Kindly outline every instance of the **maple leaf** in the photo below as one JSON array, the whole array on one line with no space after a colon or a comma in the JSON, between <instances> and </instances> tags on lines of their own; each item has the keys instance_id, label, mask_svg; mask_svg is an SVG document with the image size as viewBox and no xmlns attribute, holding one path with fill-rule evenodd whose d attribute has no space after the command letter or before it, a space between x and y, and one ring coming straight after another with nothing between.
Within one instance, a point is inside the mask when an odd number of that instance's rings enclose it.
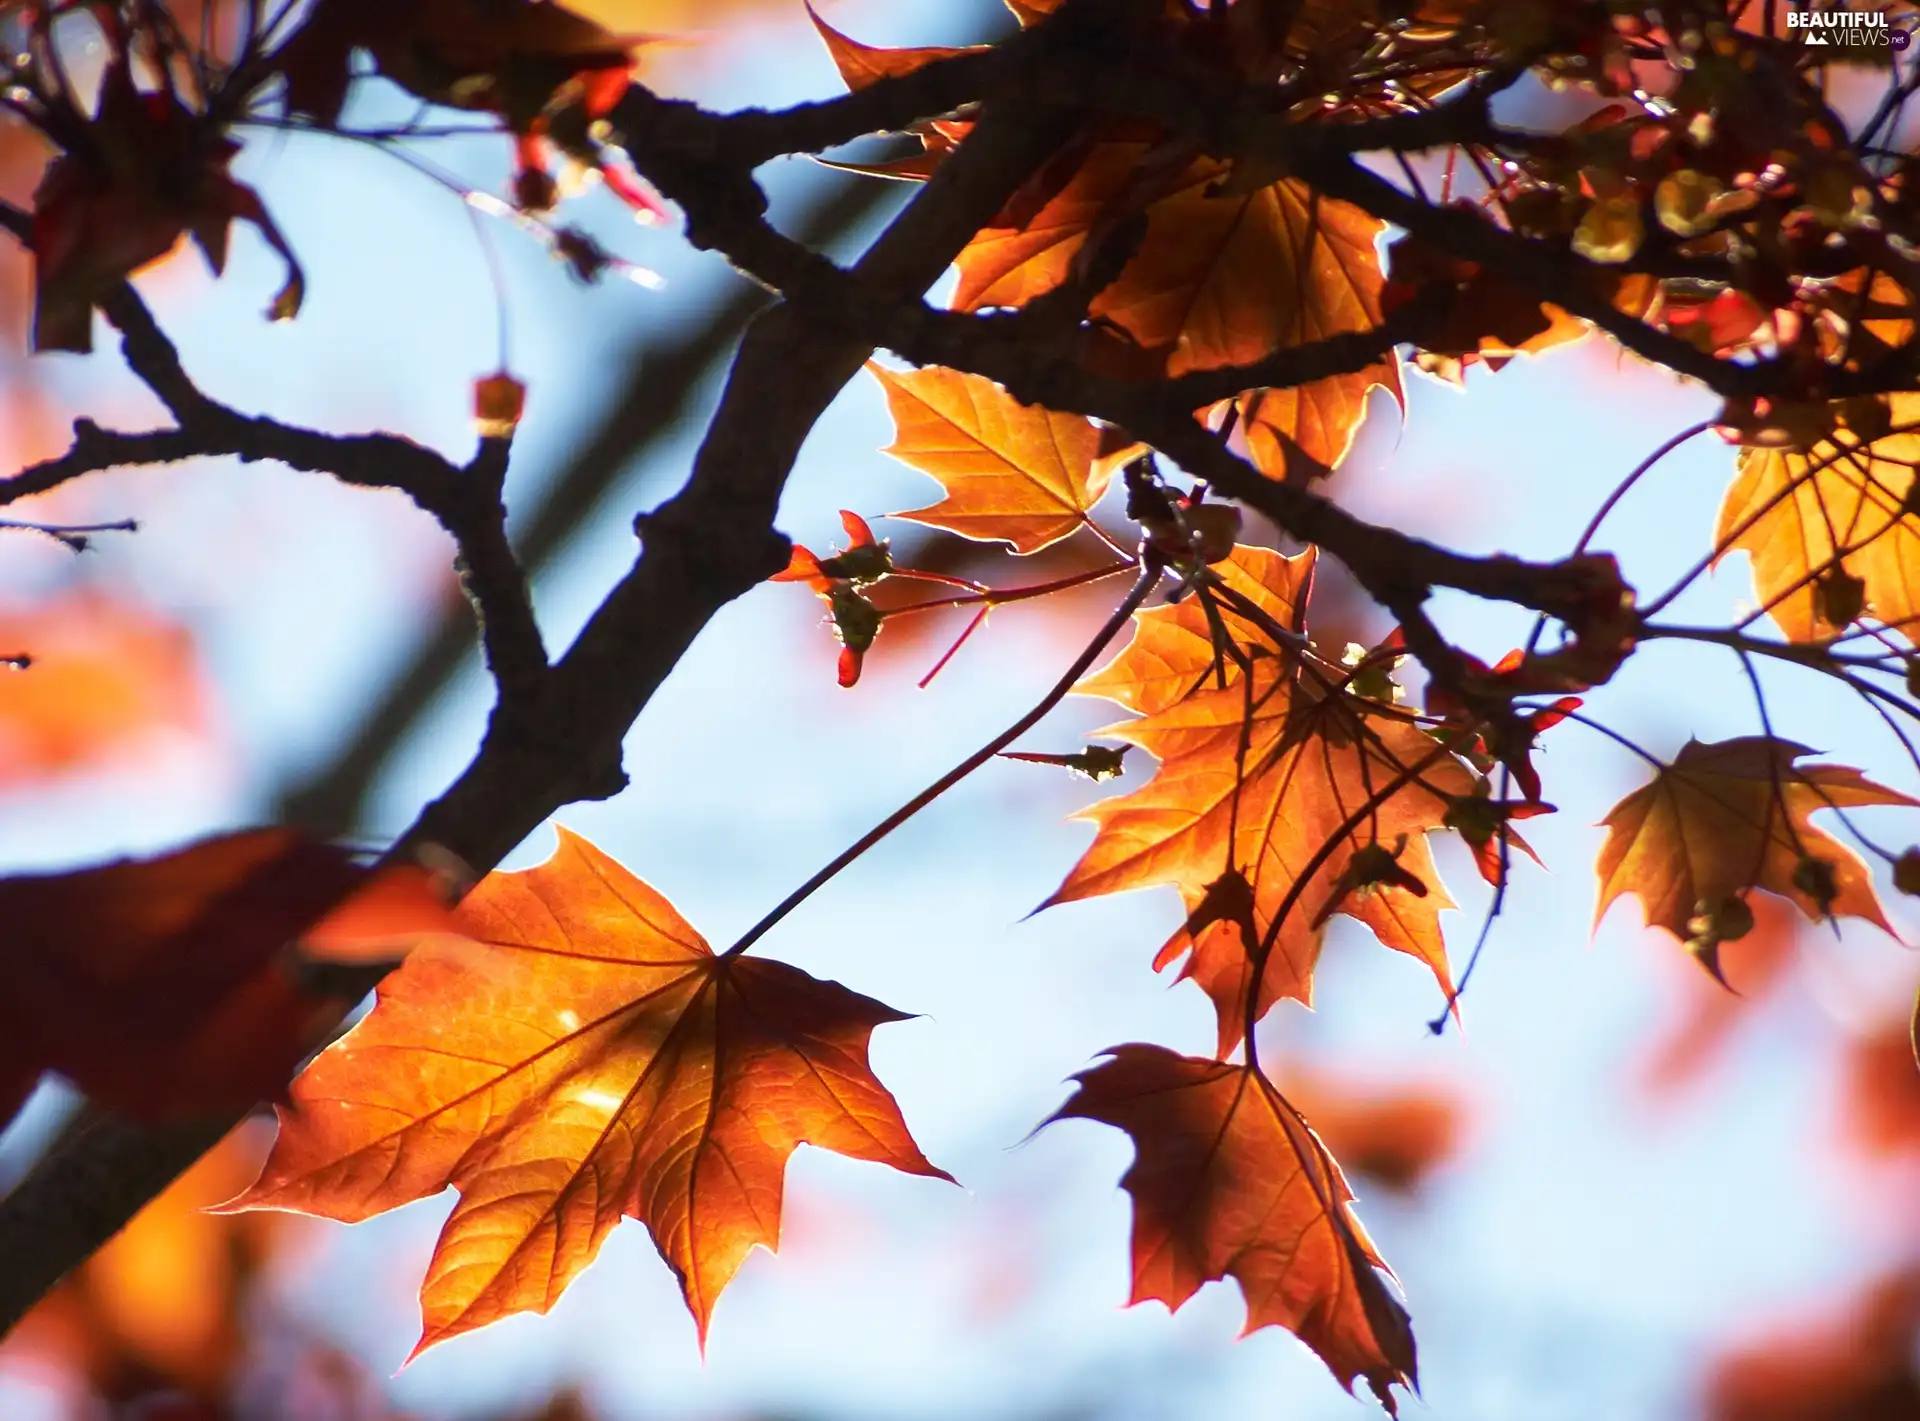
<instances>
[{"instance_id":1,"label":"maple leaf","mask_svg":"<svg viewBox=\"0 0 1920 1421\"><path fill-rule=\"evenodd\" d=\"M1920 457L1920 393L1892 394L1890 431L1871 438L1843 426L1805 450L1752 448L1741 450L1736 478L1723 504L1716 533L1716 561L1733 551L1746 551L1751 559L1756 594L1784 635L1796 642L1819 642L1837 636L1861 610L1896 628L1910 632L1920 620L1920 519L1908 510ZM1848 607L1823 594L1823 583L1837 572L1861 585Z\"/></svg>"},{"instance_id":2,"label":"maple leaf","mask_svg":"<svg viewBox=\"0 0 1920 1421\"><path fill-rule=\"evenodd\" d=\"M1178 150L1146 138L1113 138L1094 144L1070 179L1023 222L987 228L960 254L955 309L1023 305L1065 281L1089 236L1137 209L1147 214L1146 234L1117 280L1091 302L1090 316L1111 322L1162 363L1166 374L1257 360L1283 348L1380 324L1382 276L1375 241L1384 224L1350 204L1324 197L1297 179L1285 179L1245 192L1217 191L1230 166L1215 159L1193 159L1163 178L1156 171L1181 158ZM1316 464L1330 469L1342 459L1365 412L1368 391L1382 385L1402 399L1397 361L1389 358L1358 373L1325 378L1297 389L1257 391L1243 397L1242 420L1253 461L1271 477L1284 477L1289 442Z\"/></svg>"},{"instance_id":3,"label":"maple leaf","mask_svg":"<svg viewBox=\"0 0 1920 1421\"><path fill-rule=\"evenodd\" d=\"M426 942L381 986L375 1009L296 1080L273 1152L255 1185L226 1208L281 1208L353 1222L454 1186L462 1197L442 1231L423 1286L423 1348L518 1311L547 1312L624 1214L642 1220L677 1276L703 1339L716 1298L755 1245L777 1246L786 1158L803 1142L919 1175L946 1178L913 1144L892 1095L873 1077L865 1052L873 1027L906 1018L878 1002L779 962L715 954L663 897L585 840L562 829L555 855L532 870L490 874L457 910L465 939Z\"/></svg>"},{"instance_id":4,"label":"maple leaf","mask_svg":"<svg viewBox=\"0 0 1920 1421\"><path fill-rule=\"evenodd\" d=\"M550 0L316 0L300 28L275 53L275 65L286 76L288 108L328 125L337 123L351 77L351 55L358 48L371 53L383 74L418 97L442 104L497 113L519 132L536 122L569 84L603 71L625 77L636 41L619 38L593 20Z\"/></svg>"},{"instance_id":5,"label":"maple leaf","mask_svg":"<svg viewBox=\"0 0 1920 1421\"><path fill-rule=\"evenodd\" d=\"M934 46L891 48L870 46L853 39L825 22L810 2L806 4L807 13L828 51L842 80L850 91L858 91L883 78L905 76L932 62L965 54L982 52L987 46Z\"/></svg>"},{"instance_id":6,"label":"maple leaf","mask_svg":"<svg viewBox=\"0 0 1920 1421\"><path fill-rule=\"evenodd\" d=\"M495 114L516 138L516 200L535 212L553 206L559 189L547 171L549 142L602 176L611 191L636 210L650 216L661 211L658 201L615 163L590 131L593 123L607 116L628 90L634 49L648 38L616 36L596 21L551 0L317 0L300 27L274 55L274 66L285 76L287 109L333 127L339 119L351 78L351 56L356 49L370 52L380 73L419 98L451 107Z\"/></svg>"},{"instance_id":7,"label":"maple leaf","mask_svg":"<svg viewBox=\"0 0 1920 1421\"><path fill-rule=\"evenodd\" d=\"M1742 737L1708 744L1692 740L1646 784L1621 800L1603 821L1609 832L1597 862L1600 889L1595 925L1619 895L1631 892L1641 897L1648 925L1667 929L1684 942L1700 939L1702 923L1755 887L1786 897L1813 920L1844 915L1859 917L1891 933L1859 856L1811 824L1810 814L1826 808L1917 804L1913 799L1868 781L1856 771L1839 765L1796 765L1800 758L1813 752L1792 742L1764 737ZM1710 946L1702 952L1705 965L1714 970ZM1828 866L1816 875L1806 871L1809 863Z\"/></svg>"},{"instance_id":8,"label":"maple leaf","mask_svg":"<svg viewBox=\"0 0 1920 1421\"><path fill-rule=\"evenodd\" d=\"M980 50L980 46L932 46L887 48L864 45L827 24L809 4L807 12L849 91L861 90L883 78L902 77L938 60ZM925 181L971 129L970 119L934 118L911 124L907 131L921 139L923 151L880 163L864 163L819 159L824 165L859 174L899 180Z\"/></svg>"},{"instance_id":9,"label":"maple leaf","mask_svg":"<svg viewBox=\"0 0 1920 1421\"><path fill-rule=\"evenodd\" d=\"M304 990L284 948L310 930L323 933L352 913L355 894L373 894L381 900L377 912L360 918L357 936L437 931L446 925L426 872L405 864L370 870L355 863L348 851L283 829L261 829L215 837L148 860L122 860L73 872L0 878L0 1042L0 1106L17 1106L41 1070L56 1070L106 1105L147 1119L247 1106L280 1092L294 1067L349 1004Z\"/></svg>"},{"instance_id":10,"label":"maple leaf","mask_svg":"<svg viewBox=\"0 0 1920 1421\"><path fill-rule=\"evenodd\" d=\"M1076 1075L1078 1090L1048 1121L1080 1117L1117 1126L1134 1138L1137 1159L1122 1180L1134 1202L1132 1303L1158 1299L1176 1310L1206 1282L1234 1276L1247 1299L1247 1331L1276 1324L1300 1337L1348 1389L1362 1376L1390 1414L1397 1414L1391 1385L1416 1386L1415 1344L1408 1315L1381 1278L1383 1263L1351 1211L1352 1193L1333 1158L1294 1109L1256 1069L1176 1054L1159 1046L1134 1043L1111 1048L1103 1062Z\"/></svg>"},{"instance_id":11,"label":"maple leaf","mask_svg":"<svg viewBox=\"0 0 1920 1421\"><path fill-rule=\"evenodd\" d=\"M137 90L124 54L105 68L96 116L87 124L86 141L50 162L34 195L32 244L35 268L34 351L90 352L93 307L122 281L169 254L189 233L217 275L224 270L231 224L236 219L250 221L287 264L287 280L269 308L270 319L291 318L300 309L305 280L291 250L252 189L233 180L226 170L240 146L169 93Z\"/></svg>"},{"instance_id":12,"label":"maple leaf","mask_svg":"<svg viewBox=\"0 0 1920 1421\"><path fill-rule=\"evenodd\" d=\"M956 533L976 541L1004 540L1019 554L1030 554L1064 538L1089 521L1089 510L1098 502L1110 478L1111 466L1095 467L1100 435L1086 418L1020 404L991 380L937 367L899 373L870 364L885 391L897 434L885 452L942 481L948 496L935 505L894 516Z\"/></svg>"},{"instance_id":13,"label":"maple leaf","mask_svg":"<svg viewBox=\"0 0 1920 1421\"><path fill-rule=\"evenodd\" d=\"M1099 827L1095 840L1047 904L1160 884L1177 884L1191 916L1226 870L1242 873L1253 891L1252 923L1263 936L1309 863L1333 840L1282 924L1255 989L1257 1015L1287 996L1309 1003L1324 930L1315 924L1325 911L1345 913L1365 922L1387 946L1422 959L1448 994L1452 988L1437 913L1453 905L1438 879L1424 835L1443 826L1450 799L1473 793L1474 777L1410 722L1304 672L1299 658L1249 628L1255 647L1251 724L1245 727L1244 781L1237 769L1249 697L1236 668L1223 688L1213 681L1214 649L1204 611L1191 600L1138 613L1130 645L1075 690L1115 700L1141 717L1096 733L1135 744L1162 761L1153 779L1136 791L1097 803L1084 813ZM1181 976L1194 978L1215 1001L1222 1055L1241 1037L1252 966L1243 928L1224 918L1177 931L1155 959L1161 969L1189 953ZM1315 553L1289 558L1263 548L1241 547L1213 570L1283 627L1297 627ZM1423 896L1387 881L1352 894L1349 869L1366 850L1390 848L1405 835L1396 866L1429 887ZM1383 788L1423 762L1426 767L1351 828L1346 822Z\"/></svg>"}]
</instances>

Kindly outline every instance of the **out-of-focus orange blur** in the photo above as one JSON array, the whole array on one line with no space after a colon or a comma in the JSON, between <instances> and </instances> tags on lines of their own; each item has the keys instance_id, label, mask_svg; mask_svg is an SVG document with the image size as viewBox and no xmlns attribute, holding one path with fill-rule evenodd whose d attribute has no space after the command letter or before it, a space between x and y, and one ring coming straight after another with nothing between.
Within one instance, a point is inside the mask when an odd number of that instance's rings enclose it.
<instances>
[{"instance_id":1,"label":"out-of-focus orange blur","mask_svg":"<svg viewBox=\"0 0 1920 1421\"><path fill-rule=\"evenodd\" d=\"M202 736L209 730L209 706L190 635L149 609L84 590L39 602L28 609L0 609L0 655L31 658L26 669L0 671L0 789L14 788L111 761L114 757L152 748L156 735Z\"/></svg>"}]
</instances>

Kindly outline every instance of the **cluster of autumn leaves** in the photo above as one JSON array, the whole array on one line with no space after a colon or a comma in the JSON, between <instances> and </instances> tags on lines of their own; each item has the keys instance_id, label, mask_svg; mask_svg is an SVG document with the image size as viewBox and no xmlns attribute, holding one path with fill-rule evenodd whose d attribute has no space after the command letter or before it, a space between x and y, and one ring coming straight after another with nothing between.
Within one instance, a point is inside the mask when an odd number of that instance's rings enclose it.
<instances>
[{"instance_id":1,"label":"cluster of autumn leaves","mask_svg":"<svg viewBox=\"0 0 1920 1421\"><path fill-rule=\"evenodd\" d=\"M234 1204L356 1220L453 1186L461 1192L424 1280L422 1347L556 1300L623 1215L647 1226L704 1333L717 1298L753 1247L777 1242L785 1162L800 1142L937 1177L867 1058L870 1033L901 1014L841 985L704 941L656 891L575 835L537 869L488 875L449 913L424 870L379 868L281 831L256 831L86 873L0 881L0 1119L51 1069L113 1108L153 1118L243 1105L277 1091L347 1005L311 988L315 964L410 947L368 1016L297 1076L263 1174ZM890 452L943 483L943 499L903 517L1026 556L1081 532L1108 542L1114 566L1168 572L1178 594L1137 614L1129 644L1079 685L1131 715L1105 734L1158 762L1146 782L1088 809L1095 837L1049 902L1172 885L1185 919L1154 959L1207 992L1219 1021L1215 1057L1122 1043L1083 1073L1057 1116L1102 1120L1133 1138L1133 1297L1180 1305L1208 1280L1236 1279L1252 1324L1292 1330L1349 1386L1363 1378L1388 1409L1417 1375L1412 1329L1330 1149L1259 1064L1255 1027L1280 1000L1309 1001L1327 923L1343 913L1426 966L1454 1005L1430 833L1457 832L1496 889L1526 845L1513 822L1548 810L1530 750L1631 655L1641 626L1633 591L1601 554L1566 564L1581 591L1561 645L1479 664L1415 708L1394 679L1400 639L1333 657L1314 646L1305 616L1317 557L1236 544L1238 513L1168 483L1126 430L1024 405L973 374L874 367L898 431ZM231 70L183 69L163 32L96 5L110 54L97 108L80 107L48 47L49 7L30 5L35 114L62 147L35 201L39 349L87 349L94 305L189 233L218 268L233 219L255 222L290 262L276 316L298 306L299 270L256 196L227 176L229 124L275 79L288 117L337 125L355 52L422 99L493 114L517 139L519 207L551 207L550 147L601 170L632 204L647 205L596 127L628 88L629 47L556 4L319 0L289 36L251 35ZM1230 162L1142 120L1092 119L958 257L957 311L1026 306L1124 247L1079 333L1086 366L1136 379L1178 377L1361 331L1436 289L1445 297L1415 359L1442 376L1568 341L1588 328L1499 271L1404 236L1382 255L1382 221L1294 176ZM1470 204L1519 235L1564 242L1610 307L1709 354L1796 358L1855 372L1912 342L1911 294L1881 269L1875 182L1803 97L1770 102L1746 30L1705 28L1663 105L1614 103L1504 165ZM1809 816L1914 801L1770 735L1687 746L1608 815L1599 909L1630 893L1709 968L1753 927L1753 892L1779 894L1814 919L1850 915L1887 927L1864 864ZM1792 643L1817 650L1863 621L1900 631L1914 622L1916 396L1729 402L1719 427L1743 449L1713 553L1748 552L1763 605ZM1168 51L1246 80L1300 69L1341 75L1337 118L1411 112L1494 58L1537 51L1554 77L1615 98L1679 35L1605 7L1423 5L1390 26L1371 7L1241 4L1166 9ZM1344 375L1236 393L1200 415L1269 478L1311 485L1345 457L1375 387L1401 394L1398 357ZM898 566L862 516L846 513L849 547L824 556L799 547L784 574L825 601L848 687L891 616L882 585L953 580ZM953 49L875 50L815 21L850 88L915 71ZM924 178L969 132L964 112L921 125L922 152L885 170ZM1138 536L1116 541L1092 514L1122 470ZM1731 281L1649 276L1649 257L1726 265ZM988 610L1013 596L969 581L944 602ZM1100 779L1120 768L1117 752L1101 746L1064 759ZM492 391L484 414L510 429L518 386ZM1018 0L1021 24L1041 23L1053 4ZM1920 856L1895 881L1920 889Z\"/></svg>"},{"instance_id":2,"label":"cluster of autumn leaves","mask_svg":"<svg viewBox=\"0 0 1920 1421\"><path fill-rule=\"evenodd\" d=\"M1203 1278L1237 1277L1254 1326L1276 1321L1299 1334L1346 1384L1363 1375L1391 1409L1387 1386L1414 1378L1412 1334L1351 1211L1339 1169L1258 1069L1251 1029L1279 999L1307 1001L1326 922L1344 912L1431 968L1450 1005L1454 994L1437 913L1452 905L1433 870L1426 834L1458 831L1496 887L1513 851L1531 853L1510 821L1546 811L1530 747L1620 667L1636 643L1634 596L1607 559L1587 560L1592 612L1559 649L1470 665L1469 691L1518 703L1505 725L1486 725L1444 686L1416 713L1387 681L1396 643L1333 661L1306 642L1304 614L1313 558L1238 546L1181 517L1188 568L1232 603L1199 596L1139 614L1132 644L1077 689L1116 701L1136 716L1106 732L1159 761L1146 785L1090 807L1097 836L1050 903L1158 884L1179 888L1188 917L1154 960L1202 986L1217 1008L1220 1060L1202 1061L1135 1044L1091 1070L1063 1112L1107 1120L1135 1135L1135 1296L1179 1304ZM1264 181L1181 149L1177 139L1117 122L1087 129L1076 148L960 254L956 310L1025 305L1069 281L1127 222L1145 218L1137 247L1089 307L1086 362L1143 378L1242 363L1325 336L1365 329L1436 283L1455 290L1418 363L1444 377L1574 339L1588 329L1494 270L1403 237L1381 261L1379 221L1292 178ZM1752 127L1739 121L1758 100L1748 44L1730 26L1709 34L1668 105L1602 107L1482 199L1516 233L1561 237L1601 269L1588 279L1615 308L1714 355L1809 353L1853 369L1911 340L1911 294L1867 265L1828 283L1800 279L1810 244L1841 231L1876 252L1861 170L1799 99ZM1784 740L1758 736L1686 747L1608 815L1599 909L1630 892L1717 977L1719 947L1750 932L1754 889L1780 894L1814 920L1853 915L1887 928L1862 860L1809 821L1815 810L1916 803ZM1748 552L1764 608L1792 641L1822 645L1865 616L1897 629L1912 625L1909 396L1830 403L1729 402L1718 428L1743 449L1714 553ZM943 501L900 516L1027 554L1086 525L1116 469L1139 452L1122 431L1019 405L990 382L951 371L875 369L898 430L889 452L943 482ZM1375 385L1399 393L1397 360L1362 372L1237 396L1202 415L1269 477L1311 481L1344 456ZM846 514L856 546L830 559L799 549L785 578L807 581L827 602L847 685L892 611L868 594L896 569L859 516ZM1658 35L1641 20L1600 16L1559 68L1607 92L1639 91L1629 65ZM1653 244L1687 257L1731 255L1748 289L1609 274ZM851 89L944 57L950 50L873 50L815 21ZM945 121L922 132L927 171L964 131ZM1183 562L1132 502L1144 549ZM1171 8L1175 44L1214 20ZM1902 890L1920 887L1920 855L1895 865ZM1056 759L1102 776L1080 755Z\"/></svg>"},{"instance_id":3,"label":"cluster of autumn leaves","mask_svg":"<svg viewBox=\"0 0 1920 1421\"><path fill-rule=\"evenodd\" d=\"M252 223L287 263L287 279L267 310L276 321L299 313L306 281L292 249L254 190L231 177L228 166L241 148L229 129L245 121L339 130L356 52L370 55L378 73L426 102L493 116L514 138L516 158L514 201L524 213L545 214L560 198L555 158L593 170L627 203L650 218L660 211L657 200L595 136L595 126L628 89L634 43L556 3L475 4L472 0L319 0L301 10L233 6L244 18L226 57L196 48L188 18L156 6L7 0L0 19L21 29L25 43L13 66L9 107L58 147L33 197L34 350L87 352L92 349L92 313L120 283L192 237L217 275L223 270L233 221ZM105 54L98 96L90 99L74 85L55 23L74 11L93 19ZM589 276L606 262L595 243L568 228L550 232L555 252ZM216 0L201 0L209 35L230 22Z\"/></svg>"}]
</instances>

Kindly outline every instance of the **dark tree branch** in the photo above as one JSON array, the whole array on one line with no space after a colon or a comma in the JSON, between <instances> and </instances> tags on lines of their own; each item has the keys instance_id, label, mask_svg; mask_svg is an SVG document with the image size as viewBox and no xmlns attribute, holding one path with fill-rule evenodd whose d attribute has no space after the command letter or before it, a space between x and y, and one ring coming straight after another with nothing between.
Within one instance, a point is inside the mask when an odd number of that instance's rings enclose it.
<instances>
[{"instance_id":1,"label":"dark tree branch","mask_svg":"<svg viewBox=\"0 0 1920 1421\"><path fill-rule=\"evenodd\" d=\"M502 496L510 455L510 438L484 438L474 459L452 491L449 503L439 516L458 544L461 582L473 604L487 666L497 685L501 703L538 705L549 668L547 651L534 614L527 578L507 537L507 511Z\"/></svg>"},{"instance_id":2,"label":"dark tree branch","mask_svg":"<svg viewBox=\"0 0 1920 1421\"><path fill-rule=\"evenodd\" d=\"M515 551L530 577L536 579L563 554L577 530L590 522L624 475L688 415L688 402L718 362L732 353L747 323L770 299L760 286L742 282L706 323L682 336L641 342L619 365L629 370L619 388L607 397L600 427L587 436L531 507L516 515ZM338 756L281 792L277 818L325 836L364 831L363 805L376 777L433 701L468 661L474 647L470 620L456 607L439 610L413 658L353 729L343 736ZM902 194L895 185L843 180L799 222L800 239L813 248L829 245Z\"/></svg>"},{"instance_id":3,"label":"dark tree branch","mask_svg":"<svg viewBox=\"0 0 1920 1421\"><path fill-rule=\"evenodd\" d=\"M123 282L102 303L107 318L121 332L123 358L175 418L176 428L133 434L103 430L89 420L77 420L69 453L0 480L0 507L50 490L86 474L121 466L176 462L193 457L235 456L246 462L272 460L302 471L326 473L348 485L403 491L455 538L463 586L474 606L488 663L498 682L502 703L525 709L537 703L549 662L530 601L527 579L508 540L502 490L510 456L510 439L482 439L473 459L464 467L417 443L391 434L334 435L243 414L205 394L186 371L175 347L132 286ZM0 224L31 244L31 221L16 208L0 203Z\"/></svg>"}]
</instances>

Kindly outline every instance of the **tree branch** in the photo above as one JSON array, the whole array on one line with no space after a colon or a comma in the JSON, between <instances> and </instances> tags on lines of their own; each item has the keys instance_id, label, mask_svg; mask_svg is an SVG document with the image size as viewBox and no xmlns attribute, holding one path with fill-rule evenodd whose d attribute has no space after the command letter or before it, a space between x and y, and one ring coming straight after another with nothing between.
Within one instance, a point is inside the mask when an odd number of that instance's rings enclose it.
<instances>
[{"instance_id":1,"label":"tree branch","mask_svg":"<svg viewBox=\"0 0 1920 1421\"><path fill-rule=\"evenodd\" d=\"M857 337L815 327L785 303L759 318L748 333L685 488L639 523L643 553L543 681L538 715L523 714L502 699L474 762L403 838L399 849L431 841L450 849L478 869L488 868L560 806L576 798L605 796L621 788L620 741L646 702L714 611L782 566L789 545L772 527L788 471L814 421L871 352ZM35 1168L0 1207L0 1331L8 1328L69 1269L90 1254L234 1123L231 1119L151 1130L105 1121ZM987 103L971 136L852 269L862 283L902 300L917 297L1073 128L1073 116L1029 105L1017 94ZM1150 15L1149 0L1067 0L1061 15L1123 23Z\"/></svg>"},{"instance_id":2,"label":"tree branch","mask_svg":"<svg viewBox=\"0 0 1920 1421\"><path fill-rule=\"evenodd\" d=\"M533 506L516 513L514 543L520 562L535 580L563 554L575 532L590 521L626 472L686 416L688 403L714 366L733 351L750 319L769 303L764 289L743 281L703 326L663 341L646 339L612 363L628 370L620 386L607 397L600 427L585 437L563 468L543 485ZM378 774L438 694L466 664L473 647L472 623L460 608L438 609L414 656L343 740L336 758L280 791L275 818L323 836L366 831L363 803ZM843 179L799 222L799 239L812 248L830 244L902 194L898 185Z\"/></svg>"}]
</instances>

